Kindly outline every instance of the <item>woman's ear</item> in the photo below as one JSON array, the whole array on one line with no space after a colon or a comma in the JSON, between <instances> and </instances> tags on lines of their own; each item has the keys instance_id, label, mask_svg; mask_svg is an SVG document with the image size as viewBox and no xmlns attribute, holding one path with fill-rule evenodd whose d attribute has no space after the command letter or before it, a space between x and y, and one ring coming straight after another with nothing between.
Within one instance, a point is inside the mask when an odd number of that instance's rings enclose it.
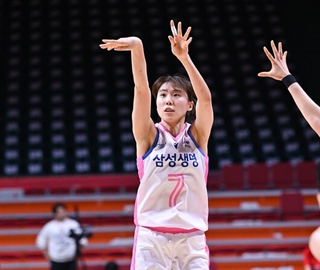
<instances>
[{"instance_id":1,"label":"woman's ear","mask_svg":"<svg viewBox=\"0 0 320 270\"><path fill-rule=\"evenodd\" d=\"M188 111L192 111L192 110L194 106L194 102L192 101L190 101L188 105Z\"/></svg>"}]
</instances>

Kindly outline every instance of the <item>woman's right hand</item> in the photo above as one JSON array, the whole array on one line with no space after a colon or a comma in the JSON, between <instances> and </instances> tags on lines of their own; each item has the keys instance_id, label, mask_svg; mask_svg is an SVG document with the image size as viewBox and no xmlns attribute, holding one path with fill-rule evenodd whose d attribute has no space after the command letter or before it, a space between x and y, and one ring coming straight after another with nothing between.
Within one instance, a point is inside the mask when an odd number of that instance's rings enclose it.
<instances>
[{"instance_id":1,"label":"woman's right hand","mask_svg":"<svg viewBox=\"0 0 320 270\"><path fill-rule=\"evenodd\" d=\"M107 49L108 51L112 50L119 51L130 51L137 47L137 46L142 44L142 42L139 38L135 37L123 37L125 38L120 38L116 40L112 39L103 39L102 42L104 43L99 45L101 49Z\"/></svg>"}]
</instances>

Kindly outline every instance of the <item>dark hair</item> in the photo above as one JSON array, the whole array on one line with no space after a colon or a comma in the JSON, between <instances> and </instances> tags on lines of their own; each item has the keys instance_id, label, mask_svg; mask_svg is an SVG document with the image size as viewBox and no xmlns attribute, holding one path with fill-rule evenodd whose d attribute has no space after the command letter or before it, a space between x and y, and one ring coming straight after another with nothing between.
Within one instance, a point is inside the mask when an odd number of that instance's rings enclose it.
<instances>
[{"instance_id":1,"label":"dark hair","mask_svg":"<svg viewBox=\"0 0 320 270\"><path fill-rule=\"evenodd\" d=\"M105 265L105 270L118 270L119 268L118 264L114 262L110 262Z\"/></svg>"},{"instance_id":2,"label":"dark hair","mask_svg":"<svg viewBox=\"0 0 320 270\"><path fill-rule=\"evenodd\" d=\"M52 208L52 213L56 214L58 209L58 208L62 208L66 209L66 205L63 203L57 203L53 205Z\"/></svg>"},{"instance_id":3,"label":"dark hair","mask_svg":"<svg viewBox=\"0 0 320 270\"><path fill-rule=\"evenodd\" d=\"M158 92L160 88L164 83L169 83L173 85L171 86L176 86L180 87L184 90L186 91L188 98L189 101L193 101L193 106L192 110L187 112L186 115L185 121L191 123L195 120L196 116L195 105L196 107L197 98L194 91L193 87L189 79L184 76L180 74L177 74L173 75L165 75L160 77L156 80L152 86L152 94L156 100Z\"/></svg>"}]
</instances>

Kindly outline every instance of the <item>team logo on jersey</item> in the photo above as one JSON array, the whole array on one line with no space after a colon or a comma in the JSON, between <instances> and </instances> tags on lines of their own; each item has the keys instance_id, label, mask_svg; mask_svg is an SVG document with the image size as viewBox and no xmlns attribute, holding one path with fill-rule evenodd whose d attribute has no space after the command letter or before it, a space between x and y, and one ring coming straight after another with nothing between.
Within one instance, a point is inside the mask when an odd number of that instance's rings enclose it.
<instances>
[{"instance_id":1,"label":"team logo on jersey","mask_svg":"<svg viewBox=\"0 0 320 270\"><path fill-rule=\"evenodd\" d=\"M174 167L178 165L178 166L187 167L189 166L198 167L199 163L197 159L197 156L193 153L169 153L167 154L157 154L153 157L152 161L155 162L155 166L158 167L162 167L166 166L166 164L170 167Z\"/></svg>"},{"instance_id":2,"label":"team logo on jersey","mask_svg":"<svg viewBox=\"0 0 320 270\"><path fill-rule=\"evenodd\" d=\"M164 148L165 147L165 143L158 143L157 146L159 149Z\"/></svg>"},{"instance_id":3,"label":"team logo on jersey","mask_svg":"<svg viewBox=\"0 0 320 270\"><path fill-rule=\"evenodd\" d=\"M184 143L183 141L183 146L186 147L191 148L190 141L185 141Z\"/></svg>"},{"instance_id":4,"label":"team logo on jersey","mask_svg":"<svg viewBox=\"0 0 320 270\"><path fill-rule=\"evenodd\" d=\"M173 144L176 149L177 149L178 145L178 143L175 143Z\"/></svg>"}]
</instances>

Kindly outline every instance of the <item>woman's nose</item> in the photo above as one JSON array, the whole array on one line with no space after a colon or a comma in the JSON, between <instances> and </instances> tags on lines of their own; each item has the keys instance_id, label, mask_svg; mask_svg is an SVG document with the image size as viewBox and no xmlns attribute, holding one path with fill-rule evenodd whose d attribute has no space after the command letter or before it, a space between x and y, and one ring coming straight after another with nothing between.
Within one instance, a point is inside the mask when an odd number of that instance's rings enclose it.
<instances>
[{"instance_id":1,"label":"woman's nose","mask_svg":"<svg viewBox=\"0 0 320 270\"><path fill-rule=\"evenodd\" d=\"M170 96L168 95L166 98L166 102L164 103L168 104L172 104L172 100Z\"/></svg>"}]
</instances>

